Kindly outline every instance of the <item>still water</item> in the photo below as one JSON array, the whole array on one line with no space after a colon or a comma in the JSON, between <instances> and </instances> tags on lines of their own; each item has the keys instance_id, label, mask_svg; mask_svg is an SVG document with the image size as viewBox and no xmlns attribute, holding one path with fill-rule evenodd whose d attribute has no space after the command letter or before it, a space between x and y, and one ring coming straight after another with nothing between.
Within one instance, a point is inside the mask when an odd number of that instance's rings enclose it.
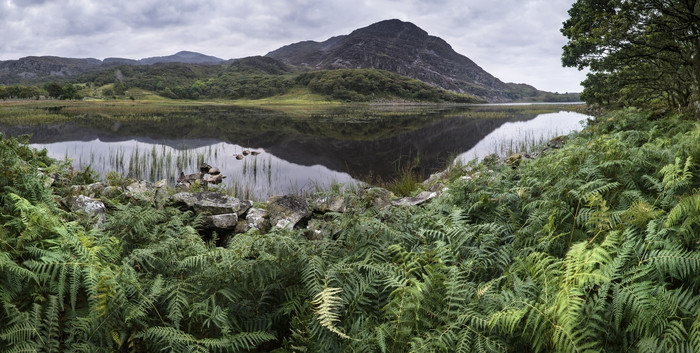
<instances>
[{"instance_id":1,"label":"still water","mask_svg":"<svg viewBox=\"0 0 700 353\"><path fill-rule=\"evenodd\" d=\"M339 109L291 114L258 109L217 106L191 108L161 116L136 118L110 117L104 114L84 115L63 122L37 126L0 126L0 130L10 135L32 133L32 147L47 150L50 156L61 159L69 158L76 169L90 168L102 175L111 170L125 176L155 181L165 179L173 185L180 172L196 174L202 161L219 168L226 177L223 186L241 197L263 200L270 196L291 193L308 193L337 184L351 185L360 182L388 181L409 169L425 177L446 167L456 158L466 162L493 153L504 155L582 128L586 115L560 110L554 106L531 107L507 106L439 107L409 109L381 108ZM243 157L244 151L254 152Z\"/></svg>"}]
</instances>

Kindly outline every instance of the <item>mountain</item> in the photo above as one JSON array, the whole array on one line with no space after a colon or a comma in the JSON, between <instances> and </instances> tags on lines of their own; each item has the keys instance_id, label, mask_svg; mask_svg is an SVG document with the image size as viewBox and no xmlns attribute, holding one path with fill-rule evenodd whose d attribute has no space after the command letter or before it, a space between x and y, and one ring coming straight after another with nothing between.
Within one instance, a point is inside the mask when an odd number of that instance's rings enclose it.
<instances>
[{"instance_id":1,"label":"mountain","mask_svg":"<svg viewBox=\"0 0 700 353\"><path fill-rule=\"evenodd\" d=\"M181 51L173 55L167 56L145 58L137 61L139 65L149 65L157 63L180 63L203 64L216 64L224 62L224 60L216 57L188 51Z\"/></svg>"},{"instance_id":2,"label":"mountain","mask_svg":"<svg viewBox=\"0 0 700 353\"><path fill-rule=\"evenodd\" d=\"M500 101L510 101L522 98L520 94L513 92L510 86L488 73L467 57L454 51L450 45L441 38L432 36L412 23L394 19L379 22L356 30L349 34L333 37L323 42L306 41L284 46L265 55L293 66L309 69L368 68L380 69L402 74L450 91L470 94L491 102Z\"/></svg>"},{"instance_id":3,"label":"mountain","mask_svg":"<svg viewBox=\"0 0 700 353\"><path fill-rule=\"evenodd\" d=\"M95 70L99 70L102 66L102 61L92 58L79 59L50 56L30 56L16 60L0 61L0 83L12 83L27 82L31 83L40 82L46 82L48 78L56 80L67 80Z\"/></svg>"},{"instance_id":4,"label":"mountain","mask_svg":"<svg viewBox=\"0 0 700 353\"><path fill-rule=\"evenodd\" d=\"M67 81L88 73L119 65L149 65L157 63L215 64L225 63L223 59L194 52L186 51L181 51L173 55L158 57L153 57L137 60L121 58L107 58L103 60L91 58L68 58L52 56L32 56L21 58L17 60L0 61L0 84L31 83L39 83L53 81Z\"/></svg>"},{"instance_id":5,"label":"mountain","mask_svg":"<svg viewBox=\"0 0 700 353\"><path fill-rule=\"evenodd\" d=\"M138 66L146 70L137 70L139 74L148 76L149 72L163 74L164 67L150 67L155 63L188 64L220 67L225 71L233 71L277 76L299 70L304 71L359 68L384 70L409 77L440 88L459 93L466 93L488 102L529 101L578 101L578 94L558 94L540 91L526 84L505 83L487 72L467 57L458 53L443 39L431 35L412 23L394 19L382 21L354 31L349 34L332 37L322 42L306 41L291 44L270 52L263 57L251 57L225 61L219 58L189 51L183 51L167 56L145 58L138 60L122 58L84 59L63 58L54 56L30 57L7 61L0 61L0 84L35 83L72 80L86 74L91 74L118 66ZM194 80L206 80L211 77L200 77L203 71L209 72L211 67L204 70L175 65L166 69L181 78L172 82L184 87L191 86ZM157 78L153 76L153 87L161 80L166 81L167 77ZM277 80L282 87L288 83ZM261 85L249 82L245 85Z\"/></svg>"}]
</instances>

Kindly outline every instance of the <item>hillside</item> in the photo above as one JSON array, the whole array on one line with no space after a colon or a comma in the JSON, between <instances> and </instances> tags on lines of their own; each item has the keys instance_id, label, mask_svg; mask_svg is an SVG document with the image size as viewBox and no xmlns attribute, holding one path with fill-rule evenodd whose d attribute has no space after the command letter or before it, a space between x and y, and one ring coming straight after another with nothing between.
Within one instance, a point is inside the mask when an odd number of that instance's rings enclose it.
<instances>
[{"instance_id":1,"label":"hillside","mask_svg":"<svg viewBox=\"0 0 700 353\"><path fill-rule=\"evenodd\" d=\"M172 92L160 92L168 97L187 98L199 97L201 92L190 94L186 92L195 81L235 79L230 83L220 82L216 85L230 90L241 82L241 73L253 74L250 68L242 69L237 65L249 66L253 62L264 67L262 72L256 68L255 77L246 77L244 84L247 88L234 95L219 90L214 96L250 96L258 98L280 93L282 88L289 86L287 82L280 82L278 76L269 83L270 75L276 76L294 71L305 71L347 69L375 69L402 75L451 92L467 94L488 102L531 101L578 101L578 94L558 94L540 91L529 85L505 83L484 70L469 58L457 52L443 39L429 34L412 23L398 20L386 20L358 29L347 35L336 36L322 42L306 41L284 46L265 55L228 60L189 51L182 51L172 55L146 58L136 60L127 58L85 59L64 58L52 56L27 57L16 60L0 61L0 84L38 84L50 82L67 82L80 79L81 82L90 82L80 76L87 75L91 77L116 74L115 67L122 72L135 71L151 78L150 90L161 91L168 86ZM157 80L154 75L162 74L164 64L174 64L166 70L168 74ZM194 68L190 65L211 66L207 68ZM262 90L258 93L254 86L263 86ZM214 71L221 74L215 77L210 74ZM181 88L179 92L172 91L176 86ZM272 90L265 88L271 85L276 86ZM185 70L181 73L172 72L180 69ZM130 84L119 79L117 83ZM140 84L135 87L147 88Z\"/></svg>"},{"instance_id":2,"label":"hillside","mask_svg":"<svg viewBox=\"0 0 700 353\"><path fill-rule=\"evenodd\" d=\"M264 57L251 57L236 60L224 65L165 63L143 66L124 65L83 76L77 81L97 87L105 87L100 94L104 96L123 95L128 88L137 88L152 91L164 97L178 99L220 98L227 99L259 99L287 94L291 89L302 89L328 100L355 102L362 102L382 100L397 101L430 102L477 103L481 101L472 96L450 92L392 72L370 69L320 70L309 72L299 72L275 59Z\"/></svg>"},{"instance_id":3,"label":"hillside","mask_svg":"<svg viewBox=\"0 0 700 353\"><path fill-rule=\"evenodd\" d=\"M511 91L509 86L484 70L468 58L454 51L450 45L441 38L433 36L411 23L398 20L386 20L354 31L348 35L334 37L322 42L307 41L289 45L271 52L266 55L291 65L309 69L370 68L385 70L405 75L444 89L462 93L467 93L491 102L516 100L522 97Z\"/></svg>"},{"instance_id":4,"label":"hillside","mask_svg":"<svg viewBox=\"0 0 700 353\"><path fill-rule=\"evenodd\" d=\"M119 65L151 65L159 63L215 64L224 63L223 59L185 50L169 56L153 57L137 60L122 58L107 58L103 60L92 58L66 58L54 56L32 56L21 58L16 60L0 61L0 84L25 84L42 83L54 81L63 82L76 79L82 75L99 71Z\"/></svg>"},{"instance_id":5,"label":"hillside","mask_svg":"<svg viewBox=\"0 0 700 353\"><path fill-rule=\"evenodd\" d=\"M88 72L93 72L102 68L103 62L97 59L91 58L78 59L76 58L66 58L51 56L30 56L16 60L0 61L0 84L25 83L38 83L50 81L65 81L71 79Z\"/></svg>"}]
</instances>

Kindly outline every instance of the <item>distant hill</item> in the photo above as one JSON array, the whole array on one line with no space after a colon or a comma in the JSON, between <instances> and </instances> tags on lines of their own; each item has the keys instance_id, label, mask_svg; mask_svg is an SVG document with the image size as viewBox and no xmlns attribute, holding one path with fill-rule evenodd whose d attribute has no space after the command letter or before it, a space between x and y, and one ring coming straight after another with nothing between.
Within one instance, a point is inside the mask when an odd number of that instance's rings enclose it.
<instances>
[{"instance_id":1,"label":"distant hill","mask_svg":"<svg viewBox=\"0 0 700 353\"><path fill-rule=\"evenodd\" d=\"M293 66L311 69L372 68L395 72L430 84L451 91L470 94L488 101L510 101L522 98L512 91L508 85L484 70L467 57L455 52L449 44L439 37L432 36L412 23L395 20L385 20L356 30L349 34L331 38L323 42L306 41L288 45L271 52L266 55Z\"/></svg>"},{"instance_id":2,"label":"distant hill","mask_svg":"<svg viewBox=\"0 0 700 353\"><path fill-rule=\"evenodd\" d=\"M187 51L181 51L173 55L158 57L153 57L141 59L136 62L140 65L149 65L157 63L179 63L202 64L217 64L222 62L225 60L212 56L210 56L199 53Z\"/></svg>"},{"instance_id":3,"label":"distant hill","mask_svg":"<svg viewBox=\"0 0 700 353\"><path fill-rule=\"evenodd\" d=\"M173 55L158 57L153 57L137 60L121 58L107 58L103 60L91 58L67 58L52 56L32 56L21 58L17 60L0 61L0 84L35 83L40 83L52 81L66 81L74 79L88 73L94 72L118 65L150 65L158 63L214 64L224 63L223 59L194 52L182 51Z\"/></svg>"}]
</instances>

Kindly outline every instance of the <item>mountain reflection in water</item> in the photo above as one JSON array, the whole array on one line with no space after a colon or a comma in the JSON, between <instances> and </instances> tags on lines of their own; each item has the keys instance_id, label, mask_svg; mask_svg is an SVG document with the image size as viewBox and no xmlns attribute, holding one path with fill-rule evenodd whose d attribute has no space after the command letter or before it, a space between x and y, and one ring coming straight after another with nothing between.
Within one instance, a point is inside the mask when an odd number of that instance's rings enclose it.
<instances>
[{"instance_id":1,"label":"mountain reflection in water","mask_svg":"<svg viewBox=\"0 0 700 353\"><path fill-rule=\"evenodd\" d=\"M568 112L542 114L538 110L495 107L455 107L401 111L345 110L340 109L293 116L267 110L226 106L192 107L182 112L165 115L156 119L110 120L101 115L79 117L65 123L36 126L0 126L0 130L10 135L32 133L32 147L45 148L53 158L71 158L76 168L89 167L103 175L110 170L123 175L155 181L167 178L172 184L181 172L196 173L201 162L206 162L221 169L226 187L235 188L237 194L259 200L278 194L308 192L329 187L333 183L353 184L358 181L390 180L409 167L424 177L446 167L456 157L466 160L518 146L519 140L541 141L582 128L578 121L587 119L585 115ZM245 149L259 151L258 155L249 155L239 161L234 157Z\"/></svg>"}]
</instances>

